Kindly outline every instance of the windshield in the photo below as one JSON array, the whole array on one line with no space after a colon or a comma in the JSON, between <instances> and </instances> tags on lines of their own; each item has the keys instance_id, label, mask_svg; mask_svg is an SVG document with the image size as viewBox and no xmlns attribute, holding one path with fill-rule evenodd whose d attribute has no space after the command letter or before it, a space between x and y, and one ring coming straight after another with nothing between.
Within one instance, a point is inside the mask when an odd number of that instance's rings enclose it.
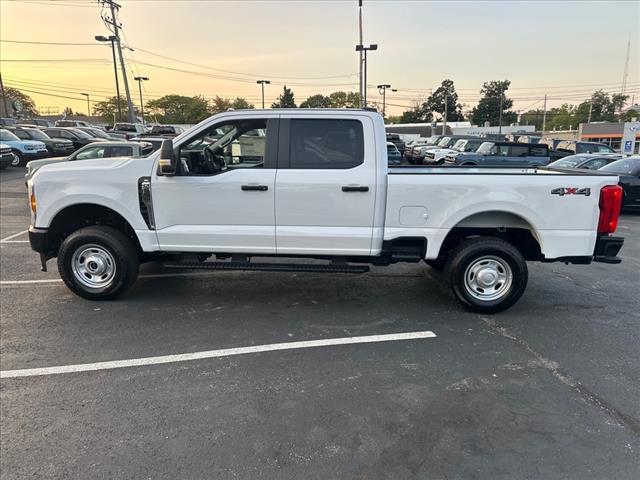
<instances>
[{"instance_id":1,"label":"windshield","mask_svg":"<svg viewBox=\"0 0 640 480\"><path fill-rule=\"evenodd\" d=\"M484 142L479 140L468 140L464 145L462 151L467 152L475 152L478 148Z\"/></svg>"},{"instance_id":2,"label":"windshield","mask_svg":"<svg viewBox=\"0 0 640 480\"><path fill-rule=\"evenodd\" d=\"M453 150L462 151L463 151L464 146L467 142L467 140L462 139L455 142L455 143L452 148Z\"/></svg>"},{"instance_id":3,"label":"windshield","mask_svg":"<svg viewBox=\"0 0 640 480\"><path fill-rule=\"evenodd\" d=\"M115 124L115 125L113 130L117 131L130 132L137 132L136 126L132 124L120 123Z\"/></svg>"},{"instance_id":4,"label":"windshield","mask_svg":"<svg viewBox=\"0 0 640 480\"><path fill-rule=\"evenodd\" d=\"M437 144L440 137L435 135L427 138L426 143L428 145L435 145Z\"/></svg>"},{"instance_id":5,"label":"windshield","mask_svg":"<svg viewBox=\"0 0 640 480\"><path fill-rule=\"evenodd\" d=\"M437 145L440 147L447 147L450 141L451 141L451 137L444 137L439 141Z\"/></svg>"},{"instance_id":6,"label":"windshield","mask_svg":"<svg viewBox=\"0 0 640 480\"><path fill-rule=\"evenodd\" d=\"M577 156L569 156L551 163L549 166L556 167L567 168L571 168L575 167L583 161L585 157Z\"/></svg>"},{"instance_id":7,"label":"windshield","mask_svg":"<svg viewBox=\"0 0 640 480\"><path fill-rule=\"evenodd\" d=\"M640 173L640 159L624 159L616 161L605 166L599 170L613 173L628 175L636 175Z\"/></svg>"},{"instance_id":8,"label":"windshield","mask_svg":"<svg viewBox=\"0 0 640 480\"><path fill-rule=\"evenodd\" d=\"M476 151L478 153L485 155L487 155L491 153L491 149L493 148L494 144L493 142L485 142L480 145Z\"/></svg>"},{"instance_id":9,"label":"windshield","mask_svg":"<svg viewBox=\"0 0 640 480\"><path fill-rule=\"evenodd\" d=\"M20 139L12 133L6 130L2 129L0 129L0 140L5 141L19 141Z\"/></svg>"},{"instance_id":10,"label":"windshield","mask_svg":"<svg viewBox=\"0 0 640 480\"><path fill-rule=\"evenodd\" d=\"M109 139L110 138L106 133L101 130L92 128L86 128L81 130L97 138Z\"/></svg>"},{"instance_id":11,"label":"windshield","mask_svg":"<svg viewBox=\"0 0 640 480\"><path fill-rule=\"evenodd\" d=\"M32 139L37 140L47 140L51 138L46 134L40 130L36 129L28 129L27 131Z\"/></svg>"},{"instance_id":12,"label":"windshield","mask_svg":"<svg viewBox=\"0 0 640 480\"><path fill-rule=\"evenodd\" d=\"M92 136L88 134L83 131L76 128L72 128L74 129L69 129L74 133L78 136L78 137L86 139L89 139L93 138Z\"/></svg>"}]
</instances>

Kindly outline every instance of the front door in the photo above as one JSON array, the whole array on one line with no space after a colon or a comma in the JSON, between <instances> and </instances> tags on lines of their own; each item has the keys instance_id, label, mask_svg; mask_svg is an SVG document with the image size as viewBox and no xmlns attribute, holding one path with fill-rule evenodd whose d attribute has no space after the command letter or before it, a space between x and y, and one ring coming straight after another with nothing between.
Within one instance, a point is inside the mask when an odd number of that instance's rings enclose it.
<instances>
[{"instance_id":1,"label":"front door","mask_svg":"<svg viewBox=\"0 0 640 480\"><path fill-rule=\"evenodd\" d=\"M247 118L235 116L229 120L224 120L182 141L176 147L179 161L178 173L174 176L155 176L152 180L152 191L155 223L159 245L162 251L183 251L233 253L276 253L275 242L275 218L274 203L278 126L277 115L253 117L248 114Z\"/></svg>"},{"instance_id":2,"label":"front door","mask_svg":"<svg viewBox=\"0 0 640 480\"><path fill-rule=\"evenodd\" d=\"M367 117L360 117L354 114L353 118L336 119L295 116L281 119L279 162L276 183L276 238L278 254L291 254L370 255L376 195L376 157L373 122ZM365 145L364 138L371 139Z\"/></svg>"}]
</instances>

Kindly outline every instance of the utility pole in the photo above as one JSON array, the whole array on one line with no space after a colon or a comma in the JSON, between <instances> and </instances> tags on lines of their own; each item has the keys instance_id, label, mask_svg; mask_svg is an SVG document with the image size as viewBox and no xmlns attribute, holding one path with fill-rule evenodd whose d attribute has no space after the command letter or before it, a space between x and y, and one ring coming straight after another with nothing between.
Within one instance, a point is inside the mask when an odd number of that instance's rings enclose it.
<instances>
[{"instance_id":1,"label":"utility pole","mask_svg":"<svg viewBox=\"0 0 640 480\"><path fill-rule=\"evenodd\" d=\"M364 54L364 66L363 83L364 81L363 88L363 104L361 104L361 108L366 108L367 104L367 53L369 50L373 51L377 50L378 46L377 44L373 44L366 46L362 44L358 44L360 45L356 45L356 51L363 52Z\"/></svg>"},{"instance_id":2,"label":"utility pole","mask_svg":"<svg viewBox=\"0 0 640 480\"><path fill-rule=\"evenodd\" d=\"M118 114L117 120L114 112L114 123L120 121L122 116L120 101L119 78L118 80L117 63L115 53L115 46L116 36L111 36L107 37L105 36L99 35L94 37L96 41L101 42L111 42L111 46L115 79L116 91L116 106Z\"/></svg>"},{"instance_id":3,"label":"utility pole","mask_svg":"<svg viewBox=\"0 0 640 480\"><path fill-rule=\"evenodd\" d=\"M262 96L262 109L266 108L265 107L264 87L265 84L270 84L270 80L266 80L262 79L264 80L259 80L255 83L260 84L261 84Z\"/></svg>"},{"instance_id":4,"label":"utility pole","mask_svg":"<svg viewBox=\"0 0 640 480\"><path fill-rule=\"evenodd\" d=\"M382 115L384 119L385 117L386 101L386 90L390 88L392 92L397 92L397 89L391 89L391 85L389 84L382 84L377 86L379 90L379 92L383 97Z\"/></svg>"},{"instance_id":5,"label":"utility pole","mask_svg":"<svg viewBox=\"0 0 640 480\"><path fill-rule=\"evenodd\" d=\"M125 64L122 49L120 34L120 26L117 20L117 12L122 7L113 0L100 0L101 3L109 6L111 13L111 17L107 18L103 17L103 21L113 27L113 31L115 38L115 43L117 44L118 52L122 73L128 109L128 122L132 123L136 122L134 107L131 98Z\"/></svg>"},{"instance_id":6,"label":"utility pole","mask_svg":"<svg viewBox=\"0 0 640 480\"><path fill-rule=\"evenodd\" d=\"M90 95L87 93L81 93L81 95L85 96L87 100L87 113L89 117L91 116L90 105Z\"/></svg>"},{"instance_id":7,"label":"utility pole","mask_svg":"<svg viewBox=\"0 0 640 480\"><path fill-rule=\"evenodd\" d=\"M143 77L139 76L141 77L134 77L134 80L138 82L139 84L139 92L141 108L141 118L143 125L145 124L144 115L144 108L141 84L142 86L142 81L148 81L150 77Z\"/></svg>"},{"instance_id":8,"label":"utility pole","mask_svg":"<svg viewBox=\"0 0 640 480\"><path fill-rule=\"evenodd\" d=\"M542 128L542 133L544 136L544 132L546 127L546 120L547 100L547 96L545 93L544 100L543 109Z\"/></svg>"},{"instance_id":9,"label":"utility pole","mask_svg":"<svg viewBox=\"0 0 640 480\"><path fill-rule=\"evenodd\" d=\"M360 89L359 93L360 97L360 108L364 108L364 100L365 102L364 94L363 85L363 65L364 59L362 49L359 52L359 81ZM359 8L359 45L363 45L363 39L362 16L362 0L358 0Z\"/></svg>"},{"instance_id":10,"label":"utility pole","mask_svg":"<svg viewBox=\"0 0 640 480\"><path fill-rule=\"evenodd\" d=\"M591 99L589 109L588 119L587 123L591 123L592 113L593 102Z\"/></svg>"},{"instance_id":11,"label":"utility pole","mask_svg":"<svg viewBox=\"0 0 640 480\"><path fill-rule=\"evenodd\" d=\"M443 118L442 135L446 135L446 129L448 113L448 92L445 92L444 103L444 114Z\"/></svg>"},{"instance_id":12,"label":"utility pole","mask_svg":"<svg viewBox=\"0 0 640 480\"><path fill-rule=\"evenodd\" d=\"M5 113L7 117L11 117L12 115L10 114L7 102L7 97L5 93L4 86L2 79L1 72L0 74L0 92L3 98L3 102L5 110Z\"/></svg>"},{"instance_id":13,"label":"utility pole","mask_svg":"<svg viewBox=\"0 0 640 480\"><path fill-rule=\"evenodd\" d=\"M499 130L498 134L500 135L502 130L502 124L503 106L504 92L501 92L500 96L499 113Z\"/></svg>"}]
</instances>

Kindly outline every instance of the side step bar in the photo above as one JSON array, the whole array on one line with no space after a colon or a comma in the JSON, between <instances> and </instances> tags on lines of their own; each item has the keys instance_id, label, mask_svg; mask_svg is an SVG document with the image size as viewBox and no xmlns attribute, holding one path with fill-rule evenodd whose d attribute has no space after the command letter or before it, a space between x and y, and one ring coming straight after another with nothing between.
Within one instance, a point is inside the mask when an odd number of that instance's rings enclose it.
<instances>
[{"instance_id":1,"label":"side step bar","mask_svg":"<svg viewBox=\"0 0 640 480\"><path fill-rule=\"evenodd\" d=\"M351 265L341 264L337 265L331 264L297 264L275 263L257 263L245 262L223 261L210 261L208 262L189 262L163 263L163 267L170 268L201 269L208 270L234 270L257 271L290 272L309 272L332 273L365 273L369 271L371 267L364 265Z\"/></svg>"}]
</instances>

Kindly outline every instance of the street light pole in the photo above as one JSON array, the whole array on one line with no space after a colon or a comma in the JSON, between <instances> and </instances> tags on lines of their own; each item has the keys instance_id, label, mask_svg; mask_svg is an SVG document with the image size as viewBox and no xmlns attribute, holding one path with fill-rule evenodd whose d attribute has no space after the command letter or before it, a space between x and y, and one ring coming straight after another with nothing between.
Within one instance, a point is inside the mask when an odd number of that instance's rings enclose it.
<instances>
[{"instance_id":1,"label":"street light pole","mask_svg":"<svg viewBox=\"0 0 640 480\"><path fill-rule=\"evenodd\" d=\"M142 93L141 84L142 86L142 81L148 81L150 77L134 77L134 81L138 81L139 85L139 92L141 107L141 118L143 125L145 124L144 115L144 109Z\"/></svg>"},{"instance_id":2,"label":"street light pole","mask_svg":"<svg viewBox=\"0 0 640 480\"><path fill-rule=\"evenodd\" d=\"M499 130L498 134L501 134L502 128L502 122L503 108L503 104L504 92L501 92L500 98L499 113Z\"/></svg>"},{"instance_id":3,"label":"street light pole","mask_svg":"<svg viewBox=\"0 0 640 480\"><path fill-rule=\"evenodd\" d=\"M373 51L377 50L378 46L377 44L372 44L367 46L360 44L355 47L356 51L364 53L364 63L363 86L363 103L360 108L366 108L367 104L367 65L368 67L367 58L367 51Z\"/></svg>"},{"instance_id":4,"label":"street light pole","mask_svg":"<svg viewBox=\"0 0 640 480\"><path fill-rule=\"evenodd\" d=\"M116 90L116 106L118 115L116 120L114 113L114 123L121 121L122 115L120 100L119 80L118 78L117 63L115 53L115 46L116 36L110 36L109 37L103 36L94 36L95 40L99 42L105 42L109 41L111 43L111 47L113 60L114 71Z\"/></svg>"},{"instance_id":5,"label":"street light pole","mask_svg":"<svg viewBox=\"0 0 640 480\"><path fill-rule=\"evenodd\" d=\"M383 97L382 117L385 118L386 104L386 90L390 88L392 92L397 92L397 89L391 89L391 85L389 84L382 84L377 86L378 90L379 88L379 92Z\"/></svg>"},{"instance_id":6,"label":"street light pole","mask_svg":"<svg viewBox=\"0 0 640 480\"><path fill-rule=\"evenodd\" d=\"M87 108L88 116L91 116L90 107L90 98L89 100L90 95L87 93L81 93L81 95L85 96L87 100Z\"/></svg>"},{"instance_id":7,"label":"street light pole","mask_svg":"<svg viewBox=\"0 0 640 480\"><path fill-rule=\"evenodd\" d=\"M262 109L266 108L265 107L264 94L264 85L266 84L270 84L270 80L266 80L262 79L264 80L259 80L255 83L260 84L261 84L262 98Z\"/></svg>"},{"instance_id":8,"label":"street light pole","mask_svg":"<svg viewBox=\"0 0 640 480\"><path fill-rule=\"evenodd\" d=\"M361 109L364 104L363 83L363 53L361 49L359 52L359 78L360 92L359 90L360 98L359 97ZM363 43L362 16L362 0L359 0L359 44L362 45Z\"/></svg>"}]
</instances>

